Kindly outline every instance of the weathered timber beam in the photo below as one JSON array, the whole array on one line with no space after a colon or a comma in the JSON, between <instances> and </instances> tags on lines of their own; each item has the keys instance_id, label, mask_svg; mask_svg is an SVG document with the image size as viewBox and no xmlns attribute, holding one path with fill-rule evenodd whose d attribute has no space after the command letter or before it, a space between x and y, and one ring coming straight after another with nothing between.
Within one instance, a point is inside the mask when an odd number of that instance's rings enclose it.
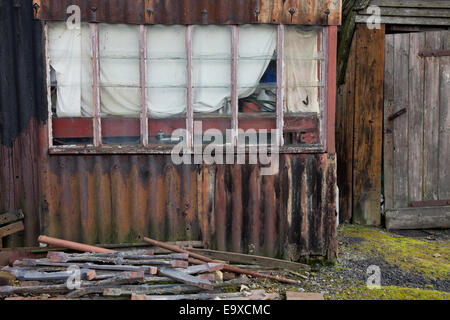
<instances>
[{"instance_id":1,"label":"weathered timber beam","mask_svg":"<svg viewBox=\"0 0 450 320\"><path fill-rule=\"evenodd\" d=\"M0 228L0 239L2 238L10 235L24 230L24 225L22 221L19 221L5 226Z\"/></svg>"},{"instance_id":2,"label":"weathered timber beam","mask_svg":"<svg viewBox=\"0 0 450 320\"><path fill-rule=\"evenodd\" d=\"M88 262L104 264L123 265L141 265L160 266L164 266L174 268L185 268L188 266L188 262L184 260L154 260L127 259L123 257L120 253L104 254L107 256L87 255L70 255L60 252L49 252L48 256L51 262ZM183 257L187 259L188 254L183 254ZM145 256L138 256L145 258Z\"/></svg>"},{"instance_id":3,"label":"weathered timber beam","mask_svg":"<svg viewBox=\"0 0 450 320\"><path fill-rule=\"evenodd\" d=\"M224 264L222 263L204 263L204 264L193 266L191 266L185 269L180 269L178 270L189 274L196 274L207 273L211 272L220 271L224 268Z\"/></svg>"},{"instance_id":4,"label":"weathered timber beam","mask_svg":"<svg viewBox=\"0 0 450 320\"><path fill-rule=\"evenodd\" d=\"M54 267L64 267L66 268L75 265L81 268L84 268L98 270L121 271L138 271L143 270L147 274L157 274L157 267L151 266L144 266L122 265L102 265L90 263L55 263L51 262L47 259L24 259L22 260L18 260L14 262L14 266L29 267L39 266Z\"/></svg>"},{"instance_id":5,"label":"weathered timber beam","mask_svg":"<svg viewBox=\"0 0 450 320\"><path fill-rule=\"evenodd\" d=\"M412 208L405 208L389 211L386 212L386 228L389 230L434 229L445 229L450 228L450 205L445 207Z\"/></svg>"},{"instance_id":6,"label":"weathered timber beam","mask_svg":"<svg viewBox=\"0 0 450 320\"><path fill-rule=\"evenodd\" d=\"M201 288L194 286L183 284L166 284L162 285L151 285L129 286L123 286L115 288L105 288L102 293L106 297L130 296L133 294L143 294L154 295L173 294L196 293L202 290Z\"/></svg>"},{"instance_id":7,"label":"weathered timber beam","mask_svg":"<svg viewBox=\"0 0 450 320\"><path fill-rule=\"evenodd\" d=\"M267 267L274 268L287 269L296 271L301 270L310 270L310 266L304 264L282 260L260 256L249 255L245 254L228 252L219 251L204 249L193 249L189 248L188 251L193 252L216 259L229 261L233 263L252 264L258 265L262 265Z\"/></svg>"},{"instance_id":8,"label":"weathered timber beam","mask_svg":"<svg viewBox=\"0 0 450 320\"><path fill-rule=\"evenodd\" d=\"M140 271L136 272L125 272L118 275L112 278L104 280L99 281L95 283L85 283L82 288L73 291L66 295L67 298L78 298L90 294L103 292L104 289L111 286L126 285L139 283L143 283L144 279L144 272Z\"/></svg>"},{"instance_id":9,"label":"weathered timber beam","mask_svg":"<svg viewBox=\"0 0 450 320\"><path fill-rule=\"evenodd\" d=\"M183 284L167 284L163 285L137 285L123 286L115 288L106 288L103 292L103 296L131 296L134 292L135 294L154 295L173 294L192 293L196 293L202 290L201 288L195 286ZM213 284L215 289L232 286L239 286L243 284L247 284L249 280L246 276L241 277L217 284Z\"/></svg>"},{"instance_id":10,"label":"weathered timber beam","mask_svg":"<svg viewBox=\"0 0 450 320\"><path fill-rule=\"evenodd\" d=\"M148 238L144 238L144 241L156 246L176 252L183 253L188 253L191 257L207 262L219 262L212 259L180 248L175 246L169 245L159 241ZM224 270L228 271L242 274L246 274L255 277L259 277L273 280L285 283L294 284L299 284L299 282L294 280L273 276L269 275L265 275L258 273L245 270L231 266L232 265L224 264Z\"/></svg>"},{"instance_id":11,"label":"weathered timber beam","mask_svg":"<svg viewBox=\"0 0 450 320\"><path fill-rule=\"evenodd\" d=\"M11 268L7 268L1 269L9 272L15 276L17 280L24 281L55 281L66 280L74 274L73 271L53 272L49 273L36 271L32 270L25 270L15 267ZM86 280L90 281L96 278L96 274L95 270L85 269L80 269L80 280Z\"/></svg>"},{"instance_id":12,"label":"weathered timber beam","mask_svg":"<svg viewBox=\"0 0 450 320\"><path fill-rule=\"evenodd\" d=\"M24 219L24 215L22 210L16 210L18 211L13 211L0 214L0 225L3 225L18 221Z\"/></svg>"},{"instance_id":13,"label":"weathered timber beam","mask_svg":"<svg viewBox=\"0 0 450 320\"><path fill-rule=\"evenodd\" d=\"M234 293L203 293L193 294L171 295L142 295L133 293L131 296L131 300L167 300L171 301L176 300L209 300L231 298L242 297L251 295L251 292L238 292Z\"/></svg>"},{"instance_id":14,"label":"weathered timber beam","mask_svg":"<svg viewBox=\"0 0 450 320\"><path fill-rule=\"evenodd\" d=\"M186 284L196 286L203 289L211 290L214 288L212 283L211 282L207 280L203 280L196 277L190 275L184 272L168 268L163 267L159 267L161 268L158 268L158 275L170 278L183 283Z\"/></svg>"}]
</instances>

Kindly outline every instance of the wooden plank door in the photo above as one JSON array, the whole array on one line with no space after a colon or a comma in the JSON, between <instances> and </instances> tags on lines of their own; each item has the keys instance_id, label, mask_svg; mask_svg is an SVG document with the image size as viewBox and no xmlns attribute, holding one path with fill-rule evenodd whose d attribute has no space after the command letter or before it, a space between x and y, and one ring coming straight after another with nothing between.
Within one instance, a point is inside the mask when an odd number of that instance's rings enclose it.
<instances>
[{"instance_id":1,"label":"wooden plank door","mask_svg":"<svg viewBox=\"0 0 450 320\"><path fill-rule=\"evenodd\" d=\"M450 54L449 31L386 35L385 49L384 128L384 189L386 216L387 228L415 228L450 227L450 119L449 110Z\"/></svg>"}]
</instances>

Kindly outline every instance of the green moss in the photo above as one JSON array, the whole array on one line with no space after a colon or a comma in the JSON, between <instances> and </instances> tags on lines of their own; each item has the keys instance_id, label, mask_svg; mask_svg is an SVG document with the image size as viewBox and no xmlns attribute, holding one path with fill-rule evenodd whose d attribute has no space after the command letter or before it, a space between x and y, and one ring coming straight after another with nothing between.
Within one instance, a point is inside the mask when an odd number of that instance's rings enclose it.
<instances>
[{"instance_id":1,"label":"green moss","mask_svg":"<svg viewBox=\"0 0 450 320\"><path fill-rule=\"evenodd\" d=\"M336 294L333 298L341 300L450 300L450 293L431 290L419 289L402 287L390 286L382 287L379 289L368 289L366 285L362 285L351 288L348 288ZM333 299L328 296L327 299Z\"/></svg>"},{"instance_id":2,"label":"green moss","mask_svg":"<svg viewBox=\"0 0 450 320\"><path fill-rule=\"evenodd\" d=\"M221 291L224 293L230 293L239 292L239 287L237 286L232 285L230 286L226 286L221 288Z\"/></svg>"},{"instance_id":3,"label":"green moss","mask_svg":"<svg viewBox=\"0 0 450 320\"><path fill-rule=\"evenodd\" d=\"M360 237L365 239L365 241L354 245L357 250L382 257L389 263L398 266L404 270L411 272L417 272L430 279L450 279L450 265L449 261L450 253L450 241L431 241L408 238L390 233L378 228L373 228L361 227L353 225L347 225L339 228L342 236L353 237ZM435 257L437 253L440 255Z\"/></svg>"}]
</instances>

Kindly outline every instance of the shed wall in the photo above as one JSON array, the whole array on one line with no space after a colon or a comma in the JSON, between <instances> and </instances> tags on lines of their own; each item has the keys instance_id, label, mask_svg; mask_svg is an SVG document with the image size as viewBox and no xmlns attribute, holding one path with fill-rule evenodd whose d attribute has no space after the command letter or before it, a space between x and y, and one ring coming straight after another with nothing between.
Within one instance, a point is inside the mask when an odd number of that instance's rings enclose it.
<instances>
[{"instance_id":1,"label":"shed wall","mask_svg":"<svg viewBox=\"0 0 450 320\"><path fill-rule=\"evenodd\" d=\"M252 253L297 260L302 256L323 256L333 258L337 255L335 197L336 163L334 154L280 154L280 173L273 176L261 176L258 165L194 165L174 166L169 155L49 155L48 144L46 92L41 22L32 20L33 10L29 0L1 1L0 12L0 58L0 120L1 131L0 211L23 209L25 216L25 231L4 240L6 246L36 245L37 235L42 234L89 243L103 243L136 242L146 235L163 241L174 240L202 240L211 248Z\"/></svg>"}]
</instances>

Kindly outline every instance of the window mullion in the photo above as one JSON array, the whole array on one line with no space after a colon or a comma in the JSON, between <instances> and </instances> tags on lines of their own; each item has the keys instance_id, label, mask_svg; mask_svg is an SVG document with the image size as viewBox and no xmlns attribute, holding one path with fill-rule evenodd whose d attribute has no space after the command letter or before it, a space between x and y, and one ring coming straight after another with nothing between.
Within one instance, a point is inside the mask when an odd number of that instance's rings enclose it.
<instances>
[{"instance_id":1,"label":"window mullion","mask_svg":"<svg viewBox=\"0 0 450 320\"><path fill-rule=\"evenodd\" d=\"M239 29L237 25L232 25L232 37L231 42L232 52L231 75L231 96L232 118L232 146L237 146L238 130L239 126L238 113L238 79L239 57Z\"/></svg>"},{"instance_id":2,"label":"window mullion","mask_svg":"<svg viewBox=\"0 0 450 320\"><path fill-rule=\"evenodd\" d=\"M144 147L148 146L148 142L149 130L148 126L147 97L147 93L146 89L147 85L147 48L147 30L145 25L140 25L139 32L139 43L140 65L140 78L141 100L140 127L141 143Z\"/></svg>"},{"instance_id":3,"label":"window mullion","mask_svg":"<svg viewBox=\"0 0 450 320\"><path fill-rule=\"evenodd\" d=\"M283 108L284 98L284 33L285 29L284 25L279 24L278 29L277 52L277 100L276 104L277 120L277 142L279 146L284 146L283 128L284 130L284 112Z\"/></svg>"},{"instance_id":4,"label":"window mullion","mask_svg":"<svg viewBox=\"0 0 450 320\"><path fill-rule=\"evenodd\" d=\"M188 149L192 149L193 145L194 115L193 98L192 75L193 71L193 66L192 62L193 50L192 45L193 39L193 27L194 26L190 25L186 27L185 41L187 65L187 79L186 83L187 91L187 106L186 138L186 145Z\"/></svg>"},{"instance_id":5,"label":"window mullion","mask_svg":"<svg viewBox=\"0 0 450 320\"><path fill-rule=\"evenodd\" d=\"M44 27L45 47L46 70L46 78L47 92L48 114L48 124L47 122L48 130L48 143L50 148L53 147L53 122L52 124L53 116L52 104L51 85L51 70L49 50L49 42L48 23L45 23Z\"/></svg>"},{"instance_id":6,"label":"window mullion","mask_svg":"<svg viewBox=\"0 0 450 320\"><path fill-rule=\"evenodd\" d=\"M90 23L91 38L92 68L92 85L93 119L93 135L94 147L99 147L102 143L101 127L100 108L100 93L99 89L100 75L99 46L99 38L98 23Z\"/></svg>"}]
</instances>

